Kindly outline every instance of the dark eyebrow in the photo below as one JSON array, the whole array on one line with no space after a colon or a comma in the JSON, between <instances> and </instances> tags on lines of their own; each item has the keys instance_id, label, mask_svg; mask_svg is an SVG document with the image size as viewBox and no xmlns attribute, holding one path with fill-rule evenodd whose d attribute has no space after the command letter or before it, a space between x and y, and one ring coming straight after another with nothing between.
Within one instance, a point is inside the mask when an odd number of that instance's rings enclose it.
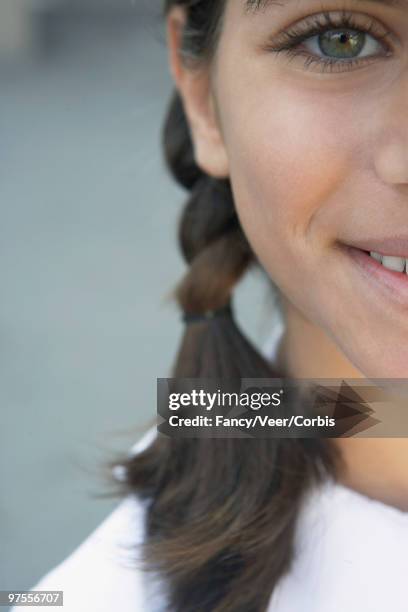
<instances>
[{"instance_id":1,"label":"dark eyebrow","mask_svg":"<svg viewBox=\"0 0 408 612\"><path fill-rule=\"evenodd\" d=\"M245 0L245 12L254 14L263 9L267 8L271 5L282 6L282 7L290 3L291 0ZM364 1L373 3L378 4L382 4L394 7L401 7L406 5L406 0L362 0ZM361 2L361 0L354 0L357 2Z\"/></svg>"}]
</instances>

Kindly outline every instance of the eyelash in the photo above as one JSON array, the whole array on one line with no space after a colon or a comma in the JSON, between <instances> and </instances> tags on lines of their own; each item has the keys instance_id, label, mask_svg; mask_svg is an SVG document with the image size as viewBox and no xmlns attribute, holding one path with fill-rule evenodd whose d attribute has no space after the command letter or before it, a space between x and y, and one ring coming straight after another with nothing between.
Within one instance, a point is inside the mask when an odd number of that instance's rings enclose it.
<instances>
[{"instance_id":1,"label":"eyelash","mask_svg":"<svg viewBox=\"0 0 408 612\"><path fill-rule=\"evenodd\" d=\"M357 65L365 64L377 56L370 56L358 59L341 59L329 58L325 59L313 55L306 51L296 51L297 47L303 42L316 35L322 34L331 30L352 30L369 34L385 47L386 55L390 55L391 47L387 42L392 36L391 31L381 30L377 23L367 16L370 21L368 26L360 26L352 13L342 11L340 19L335 19L331 13L327 12L311 16L304 21L282 32L280 41L276 44L272 41L266 45L266 49L277 54L284 53L291 59L300 56L305 56L305 69L314 64L323 67L322 71L339 72L346 70L351 70ZM336 70L337 66L341 70Z\"/></svg>"}]
</instances>

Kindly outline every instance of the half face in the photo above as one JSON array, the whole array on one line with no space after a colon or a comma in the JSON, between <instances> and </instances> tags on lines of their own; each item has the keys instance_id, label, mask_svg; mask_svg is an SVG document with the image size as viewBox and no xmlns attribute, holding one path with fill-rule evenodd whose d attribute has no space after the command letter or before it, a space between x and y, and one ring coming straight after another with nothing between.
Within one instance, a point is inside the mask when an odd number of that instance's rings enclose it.
<instances>
[{"instance_id":1,"label":"half face","mask_svg":"<svg viewBox=\"0 0 408 612\"><path fill-rule=\"evenodd\" d=\"M282 0L275 2L228 0L222 33L211 76L215 106L238 212L244 229L261 263L286 297L306 318L323 329L353 364L367 377L408 377L408 275L406 270L408 255L408 2L390 3L371 0Z\"/></svg>"}]
</instances>

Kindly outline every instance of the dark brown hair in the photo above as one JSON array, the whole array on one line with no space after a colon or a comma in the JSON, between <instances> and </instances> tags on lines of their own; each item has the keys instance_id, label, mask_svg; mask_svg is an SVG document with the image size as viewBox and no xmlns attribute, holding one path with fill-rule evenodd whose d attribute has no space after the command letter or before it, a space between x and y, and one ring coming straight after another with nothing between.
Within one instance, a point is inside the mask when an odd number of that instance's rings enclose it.
<instances>
[{"instance_id":1,"label":"dark brown hair","mask_svg":"<svg viewBox=\"0 0 408 612\"><path fill-rule=\"evenodd\" d=\"M144 452L122 461L126 471L123 493L135 493L147 501L146 537L142 551L146 569L160 574L168 592L168 611L175 612L264 612L279 580L291 567L296 522L305 494L311 486L336 473L337 450L325 439L244 439L236 438L174 439L159 435ZM195 163L190 131L179 95L175 93L170 103L164 129L165 158L172 175L190 193L180 223L179 237L181 249L189 269L173 294L183 311L197 313L220 307L228 302L235 286L250 266L257 263L237 217L229 181L210 178ZM170 376L177 377L271 378L285 376L259 353L238 327L234 317L223 317L187 326ZM187 62L210 62L216 50L225 8L225 0L165 0L165 15L176 4L185 8L187 19L181 52Z\"/></svg>"}]
</instances>

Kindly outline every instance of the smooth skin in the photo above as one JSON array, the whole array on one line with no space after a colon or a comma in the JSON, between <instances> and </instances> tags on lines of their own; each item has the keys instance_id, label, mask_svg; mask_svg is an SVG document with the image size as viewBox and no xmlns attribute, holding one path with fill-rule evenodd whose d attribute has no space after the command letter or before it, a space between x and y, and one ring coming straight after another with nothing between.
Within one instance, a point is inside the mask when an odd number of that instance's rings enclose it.
<instances>
[{"instance_id":1,"label":"smooth skin","mask_svg":"<svg viewBox=\"0 0 408 612\"><path fill-rule=\"evenodd\" d=\"M369 285L337 244L399 233L408 223L408 0L391 5L372 0L279 0L253 12L245 11L245 0L228 0L217 53L210 63L193 70L179 58L180 33L184 18L183 10L176 6L168 16L167 27L171 71L183 101L191 129L197 164L209 175L230 179L241 224L257 257L283 295L286 330L279 348L278 361L296 378L408 378L408 311ZM340 438L333 441L343 450L346 468L339 478L344 484L368 496L408 511L408 439ZM306 68L305 54L316 56L315 47L303 40L301 54L294 57L272 51L286 29L326 10L337 15L343 10L352 13L360 28L375 23L369 35L369 55L349 69L338 64L330 71L315 62ZM375 35L388 31L387 50Z\"/></svg>"}]
</instances>

